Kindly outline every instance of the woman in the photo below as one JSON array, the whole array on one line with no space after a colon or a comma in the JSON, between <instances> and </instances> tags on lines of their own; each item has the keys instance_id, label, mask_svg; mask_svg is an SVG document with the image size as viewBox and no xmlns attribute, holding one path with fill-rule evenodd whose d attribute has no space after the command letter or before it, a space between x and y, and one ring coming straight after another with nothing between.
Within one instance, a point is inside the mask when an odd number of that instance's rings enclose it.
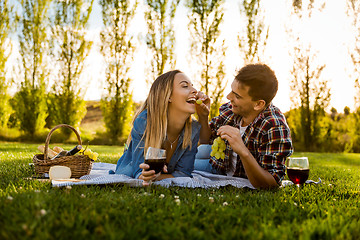
<instances>
[{"instance_id":1,"label":"woman","mask_svg":"<svg viewBox=\"0 0 360 240\"><path fill-rule=\"evenodd\" d=\"M191 116L195 111L196 98L197 92L189 79L185 74L178 70L174 70L163 74L156 79L152 85L146 100L134 118L133 127L128 140L128 147L118 162L115 172L117 174L124 174L134 178L138 178L144 180L143 185L147 185L152 181L174 177L192 177L191 173L193 170L195 156L197 152L197 144L199 140L200 128L200 124L192 120ZM163 170L166 174L155 174L155 170L149 170L149 165L144 163L144 158L146 151L150 147L166 149L166 165Z\"/></svg>"}]
</instances>

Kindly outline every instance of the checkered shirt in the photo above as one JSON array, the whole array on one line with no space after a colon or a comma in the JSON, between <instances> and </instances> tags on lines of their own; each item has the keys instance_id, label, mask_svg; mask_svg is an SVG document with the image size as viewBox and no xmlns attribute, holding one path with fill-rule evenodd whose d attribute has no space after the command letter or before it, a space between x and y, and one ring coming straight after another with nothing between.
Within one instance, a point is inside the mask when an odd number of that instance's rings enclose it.
<instances>
[{"instance_id":1,"label":"checkered shirt","mask_svg":"<svg viewBox=\"0 0 360 240\"><path fill-rule=\"evenodd\" d=\"M271 174L279 184L285 175L285 159L293 153L293 149L290 131L284 116L278 108L271 104L267 108L263 110L251 124L249 124L242 138L245 145L254 157L260 166ZM230 102L221 106L219 110L219 116L213 118L210 122L210 127L212 132L211 136L210 143L218 136L216 132L222 125L229 125L238 128L242 117L233 113ZM217 159L214 157L210 157L210 162L214 168L225 174L229 170L232 153L233 152L228 142L226 140L225 159ZM239 156L237 154L237 162L234 176L247 178L242 162Z\"/></svg>"}]
</instances>

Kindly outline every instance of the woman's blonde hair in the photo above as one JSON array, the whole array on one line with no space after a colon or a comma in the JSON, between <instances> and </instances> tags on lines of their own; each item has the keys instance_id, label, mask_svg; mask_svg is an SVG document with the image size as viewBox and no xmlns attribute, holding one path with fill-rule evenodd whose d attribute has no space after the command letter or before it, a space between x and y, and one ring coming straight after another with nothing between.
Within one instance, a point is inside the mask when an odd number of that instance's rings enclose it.
<instances>
[{"instance_id":1,"label":"woman's blonde hair","mask_svg":"<svg viewBox=\"0 0 360 240\"><path fill-rule=\"evenodd\" d=\"M169 100L173 90L174 79L176 74L182 72L178 70L174 70L163 74L158 77L153 83L151 87L147 98L144 103L137 112L134 117L134 121L142 111L147 110L147 122L146 127L143 138L145 138L145 144L144 155L149 147L161 148L163 144L167 139L168 117L168 108ZM191 124L192 120L191 115L185 122L184 136L182 146L183 150L184 149L189 146L191 147L191 140L192 128ZM128 140L128 144L130 143L131 137L129 136Z\"/></svg>"}]
</instances>

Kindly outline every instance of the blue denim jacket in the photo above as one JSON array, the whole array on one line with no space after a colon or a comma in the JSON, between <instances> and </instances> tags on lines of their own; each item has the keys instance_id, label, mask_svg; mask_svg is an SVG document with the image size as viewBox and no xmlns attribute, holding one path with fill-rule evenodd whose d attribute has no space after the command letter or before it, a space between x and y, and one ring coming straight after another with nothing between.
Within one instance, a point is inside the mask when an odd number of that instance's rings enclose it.
<instances>
[{"instance_id":1,"label":"blue denim jacket","mask_svg":"<svg viewBox=\"0 0 360 240\"><path fill-rule=\"evenodd\" d=\"M117 174L124 174L134 178L138 178L141 174L142 170L139 165L144 162L144 143L143 135L146 127L147 119L147 110L142 111L134 121L132 132L131 130L131 137L132 139L127 149L118 161L115 172ZM183 137L184 135L184 130L181 132L177 146L175 151L168 165L168 173L173 175L175 177L192 177L191 173L194 168L194 162L195 156L197 152L197 145L199 141L200 125L197 121L193 120L192 123L192 134L191 138L192 142L191 151L189 146L185 149L182 148Z\"/></svg>"}]
</instances>

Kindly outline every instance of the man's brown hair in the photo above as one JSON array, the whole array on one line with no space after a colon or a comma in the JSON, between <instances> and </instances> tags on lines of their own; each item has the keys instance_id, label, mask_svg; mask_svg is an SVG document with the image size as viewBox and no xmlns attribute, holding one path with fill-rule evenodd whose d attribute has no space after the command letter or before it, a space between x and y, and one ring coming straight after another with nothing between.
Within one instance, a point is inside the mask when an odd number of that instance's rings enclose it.
<instances>
[{"instance_id":1,"label":"man's brown hair","mask_svg":"<svg viewBox=\"0 0 360 240\"><path fill-rule=\"evenodd\" d=\"M266 105L269 105L276 94L278 89L278 81L276 77L274 72L268 66L264 64L249 64L240 69L238 73L235 78L238 82L245 85L249 87L249 91L248 93L254 101L259 100L264 100L266 103Z\"/></svg>"}]
</instances>

